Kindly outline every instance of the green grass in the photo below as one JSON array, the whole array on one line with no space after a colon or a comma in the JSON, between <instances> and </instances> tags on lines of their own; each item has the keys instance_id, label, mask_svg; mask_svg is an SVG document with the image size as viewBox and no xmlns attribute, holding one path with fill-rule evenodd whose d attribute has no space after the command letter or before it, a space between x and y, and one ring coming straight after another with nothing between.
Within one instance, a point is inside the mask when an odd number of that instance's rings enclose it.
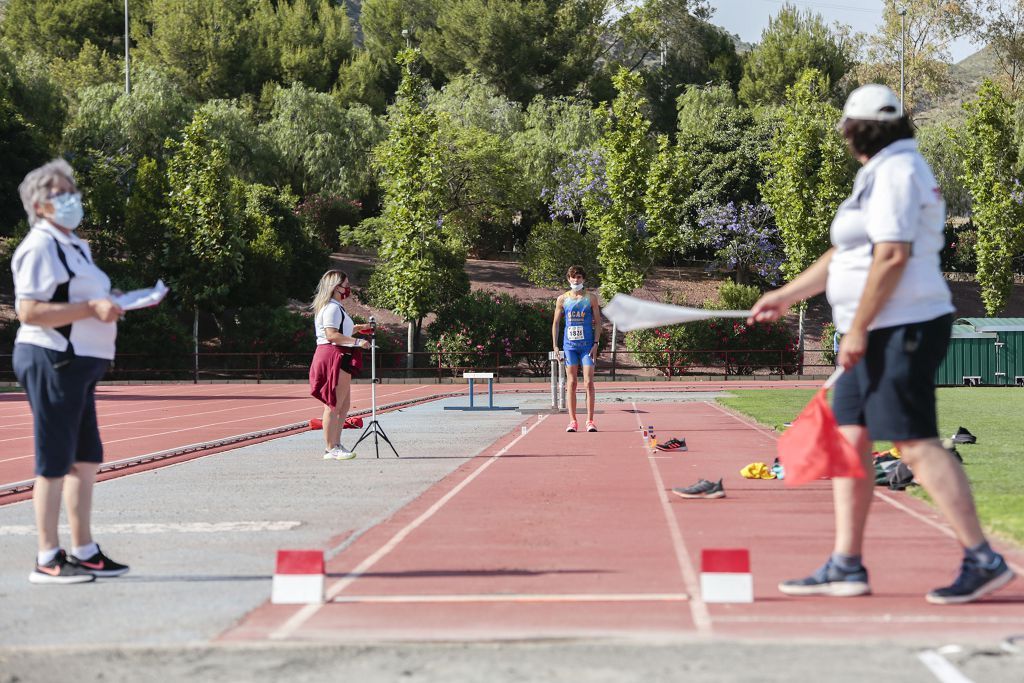
<instances>
[{"instance_id":1,"label":"green grass","mask_svg":"<svg viewBox=\"0 0 1024 683\"><path fill-rule=\"evenodd\" d=\"M937 391L940 436L951 436L959 426L964 426L978 438L978 444L958 446L965 463L965 469L972 484L980 518L988 530L1019 543L1024 542L1024 464L1022 457L1022 437L1019 425L1020 415L1024 413L1024 390L1016 388L944 388ZM777 430L799 413L813 395L814 390L792 389L730 391L731 397L718 399L720 403ZM892 446L887 442L878 442L874 450L883 450ZM927 498L919 488L913 488L914 494Z\"/></svg>"},{"instance_id":2,"label":"green grass","mask_svg":"<svg viewBox=\"0 0 1024 683\"><path fill-rule=\"evenodd\" d=\"M0 393L22 392L21 387L14 386L16 387L0 387Z\"/></svg>"}]
</instances>

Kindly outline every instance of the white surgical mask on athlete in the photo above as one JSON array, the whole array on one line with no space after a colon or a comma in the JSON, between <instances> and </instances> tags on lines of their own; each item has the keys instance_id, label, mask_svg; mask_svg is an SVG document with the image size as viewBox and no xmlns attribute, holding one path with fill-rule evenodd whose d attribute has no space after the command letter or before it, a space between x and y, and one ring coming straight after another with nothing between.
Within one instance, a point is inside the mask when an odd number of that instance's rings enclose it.
<instances>
[{"instance_id":1,"label":"white surgical mask on athlete","mask_svg":"<svg viewBox=\"0 0 1024 683\"><path fill-rule=\"evenodd\" d=\"M584 283L574 283L570 282L569 284L571 289L573 292L577 292L581 291L584 287Z\"/></svg>"},{"instance_id":2,"label":"white surgical mask on athlete","mask_svg":"<svg viewBox=\"0 0 1024 683\"><path fill-rule=\"evenodd\" d=\"M80 225L84 215L81 196L79 193L63 193L50 198L50 202L54 209L54 213L52 217L53 221L61 227L71 230L75 230Z\"/></svg>"}]
</instances>

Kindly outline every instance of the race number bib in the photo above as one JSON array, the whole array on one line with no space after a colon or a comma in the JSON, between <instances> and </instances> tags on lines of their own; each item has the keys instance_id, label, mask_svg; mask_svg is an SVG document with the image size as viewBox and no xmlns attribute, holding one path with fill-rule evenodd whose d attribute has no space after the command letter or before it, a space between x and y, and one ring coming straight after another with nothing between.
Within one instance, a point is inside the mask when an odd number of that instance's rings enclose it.
<instances>
[{"instance_id":1,"label":"race number bib","mask_svg":"<svg viewBox=\"0 0 1024 683\"><path fill-rule=\"evenodd\" d=\"M568 326L566 329L566 338L571 341L581 341L585 339L584 330L583 326Z\"/></svg>"}]
</instances>

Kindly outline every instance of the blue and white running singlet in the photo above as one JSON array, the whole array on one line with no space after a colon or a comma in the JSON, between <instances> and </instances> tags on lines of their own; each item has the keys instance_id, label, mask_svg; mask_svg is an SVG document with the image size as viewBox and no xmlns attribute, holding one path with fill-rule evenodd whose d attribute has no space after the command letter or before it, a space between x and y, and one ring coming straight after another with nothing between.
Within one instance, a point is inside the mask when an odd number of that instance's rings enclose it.
<instances>
[{"instance_id":1,"label":"blue and white running singlet","mask_svg":"<svg viewBox=\"0 0 1024 683\"><path fill-rule=\"evenodd\" d=\"M568 296L563 299L563 308L565 319L565 327L563 335L563 350L572 350L589 351L594 343L594 319L590 296L586 295L578 299Z\"/></svg>"}]
</instances>

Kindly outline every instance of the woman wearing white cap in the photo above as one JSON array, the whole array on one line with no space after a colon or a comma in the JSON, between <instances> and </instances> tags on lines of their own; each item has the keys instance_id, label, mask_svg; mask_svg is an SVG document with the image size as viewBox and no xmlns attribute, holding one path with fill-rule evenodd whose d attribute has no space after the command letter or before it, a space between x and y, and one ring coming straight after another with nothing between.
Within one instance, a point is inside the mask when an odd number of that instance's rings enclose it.
<instances>
[{"instance_id":1,"label":"woman wearing white cap","mask_svg":"<svg viewBox=\"0 0 1024 683\"><path fill-rule=\"evenodd\" d=\"M951 585L930 591L925 598L936 605L971 602L1006 585L1015 576L1002 557L990 547L980 526L968 481L959 463L939 442L936 416L934 377L948 345L954 308L940 266L940 252L944 244L945 205L934 176L918 150L912 127L895 94L885 86L873 84L856 89L848 98L838 128L861 166L849 198L840 206L830 230L833 247L794 280L777 290L766 293L753 307L751 321L773 321L785 314L793 304L825 291L841 338L836 362L847 370L837 381L832 404L841 433L857 450L868 473L873 469L870 456L873 440L893 440L906 464L952 526L965 552L960 572ZM836 535L832 556L809 577L781 582L779 589L789 595L857 596L870 593L868 574L861 561L864 531L874 488L873 477L833 479Z\"/></svg>"}]
</instances>

